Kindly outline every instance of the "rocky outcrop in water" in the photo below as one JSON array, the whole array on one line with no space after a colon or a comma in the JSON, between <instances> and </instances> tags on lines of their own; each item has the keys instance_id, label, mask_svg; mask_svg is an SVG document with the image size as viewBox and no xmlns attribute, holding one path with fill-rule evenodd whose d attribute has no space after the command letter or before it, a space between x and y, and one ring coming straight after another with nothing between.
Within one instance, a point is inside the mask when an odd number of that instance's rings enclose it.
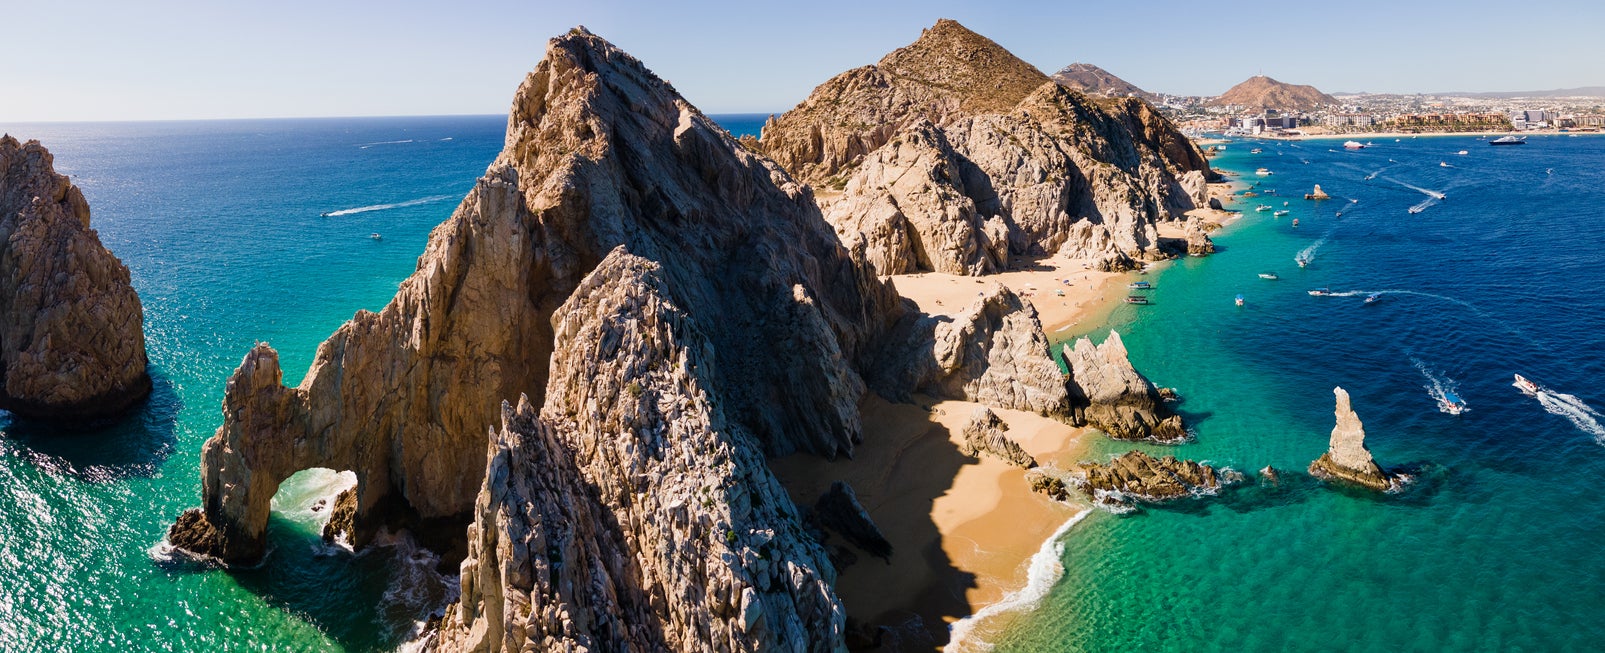
<instances>
[{"instance_id":1,"label":"rocky outcrop in water","mask_svg":"<svg viewBox=\"0 0 1605 653\"><path fill-rule=\"evenodd\" d=\"M351 541L355 528L356 504L356 494L354 489L346 489L337 494L331 505L329 518L322 531L322 539L327 543L333 543L343 540L347 542Z\"/></svg>"},{"instance_id":2,"label":"rocky outcrop in water","mask_svg":"<svg viewBox=\"0 0 1605 653\"><path fill-rule=\"evenodd\" d=\"M449 610L430 648L449 651L596 650L752 651L757 650L830 651L841 648L846 616L832 590L834 571L818 544L804 534L788 495L763 464L761 442L725 413L714 389L717 351L697 320L675 302L665 268L620 249L605 258L553 317L556 340L545 406L537 414L527 399L503 408L503 425L490 442L488 467L469 532L469 555L461 567L461 600Z\"/></svg>"},{"instance_id":3,"label":"rocky outcrop in water","mask_svg":"<svg viewBox=\"0 0 1605 653\"><path fill-rule=\"evenodd\" d=\"M1081 463L1065 474L1040 473L1033 476L1034 488L1062 501L1068 497L1067 487L1072 487L1098 501L1115 505L1128 505L1139 502L1154 503L1215 493L1223 486L1243 480L1241 474L1228 470L1218 470L1208 465L1172 457L1155 458L1141 451L1133 451L1115 458L1106 464Z\"/></svg>"},{"instance_id":4,"label":"rocky outcrop in water","mask_svg":"<svg viewBox=\"0 0 1605 653\"><path fill-rule=\"evenodd\" d=\"M222 426L203 451L203 512L222 538L215 548L227 560L249 560L262 554L269 499L285 477L308 466L353 471L358 478L354 544L362 547L383 518L466 523L483 484L486 432L500 423L499 404L524 394L544 404L555 340L552 315L615 246L660 265L678 306L703 319L701 329L719 356L709 384L728 412L771 455L803 450L828 457L849 453L860 436L857 404L866 387L859 372L880 337L905 311L894 290L848 256L807 191L772 162L742 147L635 59L581 29L551 41L545 58L517 90L504 149L450 219L435 229L414 273L380 313L361 312L323 344L300 387L284 388L277 356L265 344L252 351L228 383Z\"/></svg>"},{"instance_id":5,"label":"rocky outcrop in water","mask_svg":"<svg viewBox=\"0 0 1605 653\"><path fill-rule=\"evenodd\" d=\"M960 451L968 456L979 458L983 453L1025 469L1029 469L1037 466L1037 461L1022 449L1019 444L1007 436L1008 425L990 409L984 406L978 406L973 410L970 418L963 430L963 440L960 446Z\"/></svg>"},{"instance_id":6,"label":"rocky outcrop in water","mask_svg":"<svg viewBox=\"0 0 1605 653\"><path fill-rule=\"evenodd\" d=\"M1348 393L1339 386L1333 389L1336 397L1336 424L1331 434L1329 450L1310 465L1308 472L1320 478L1344 482L1379 491L1397 490L1405 479L1403 475L1389 475L1374 461L1364 442L1365 434L1362 423L1352 408Z\"/></svg>"},{"instance_id":7,"label":"rocky outcrop in water","mask_svg":"<svg viewBox=\"0 0 1605 653\"><path fill-rule=\"evenodd\" d=\"M1097 428L1117 439L1137 440L1144 439L1165 443L1182 441L1188 437L1180 418L1169 410L1156 387L1134 369L1130 362L1127 351L1118 333L1111 330L1109 338L1095 346L1087 336L1063 347L1064 358L1071 369L1070 396L1075 422Z\"/></svg>"},{"instance_id":8,"label":"rocky outcrop in water","mask_svg":"<svg viewBox=\"0 0 1605 653\"><path fill-rule=\"evenodd\" d=\"M865 246L853 249L885 274L919 269L983 275L1016 255L1063 253L1093 261L1102 269L1124 269L1169 255L1159 248L1154 221L1176 218L1204 202L1203 181L1213 176L1201 153L1160 114L1140 99L1096 100L1061 86L993 42L950 20L941 20L910 45L893 52L874 65L848 71L822 84L802 104L765 124L759 146L803 180L828 191L821 195L828 217L847 241L862 240Z\"/></svg>"},{"instance_id":9,"label":"rocky outcrop in water","mask_svg":"<svg viewBox=\"0 0 1605 653\"><path fill-rule=\"evenodd\" d=\"M141 302L131 285L129 270L101 244L97 233L90 227L90 209L81 191L53 169L53 156L37 141L22 143L8 135L0 136L0 378L0 408L25 417L79 421L115 415L144 399L150 391Z\"/></svg>"}]
</instances>

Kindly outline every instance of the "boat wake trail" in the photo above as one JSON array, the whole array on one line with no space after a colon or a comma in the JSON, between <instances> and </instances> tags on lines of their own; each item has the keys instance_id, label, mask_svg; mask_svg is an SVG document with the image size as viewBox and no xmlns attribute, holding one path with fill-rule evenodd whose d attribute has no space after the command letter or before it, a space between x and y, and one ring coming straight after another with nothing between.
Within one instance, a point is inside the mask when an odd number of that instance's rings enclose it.
<instances>
[{"instance_id":1,"label":"boat wake trail","mask_svg":"<svg viewBox=\"0 0 1605 653\"><path fill-rule=\"evenodd\" d=\"M979 623L998 615L1035 606L1062 577L1064 570L1061 560L1064 553L1065 544L1061 540L1070 529L1091 514L1093 510L1083 508L1055 531L1043 544L1029 562L1027 585L996 602L982 608L975 613L950 625L950 644L943 650L952 651L991 650L991 645L973 637L972 633Z\"/></svg>"},{"instance_id":2,"label":"boat wake trail","mask_svg":"<svg viewBox=\"0 0 1605 653\"><path fill-rule=\"evenodd\" d=\"M1295 257L1295 261L1302 265L1306 265L1315 259L1315 254L1319 249L1327 240L1330 235L1330 231L1328 234L1320 238L1312 244L1299 252Z\"/></svg>"},{"instance_id":3,"label":"boat wake trail","mask_svg":"<svg viewBox=\"0 0 1605 653\"><path fill-rule=\"evenodd\" d=\"M1420 213L1427 208L1436 204L1438 200L1433 198L1429 198L1415 205L1411 206L1408 210L1409 213L1414 214Z\"/></svg>"},{"instance_id":4,"label":"boat wake trail","mask_svg":"<svg viewBox=\"0 0 1605 653\"><path fill-rule=\"evenodd\" d=\"M1556 392L1544 386L1539 386L1536 391L1522 390L1526 394L1535 397L1546 411L1565 418L1580 430L1592 436L1597 443L1605 446L1605 427L1598 421L1605 416L1574 395Z\"/></svg>"},{"instance_id":5,"label":"boat wake trail","mask_svg":"<svg viewBox=\"0 0 1605 653\"><path fill-rule=\"evenodd\" d=\"M396 144L405 144L417 142L415 139L408 139L404 140L388 141L358 144L359 149L367 149L374 146Z\"/></svg>"},{"instance_id":6,"label":"boat wake trail","mask_svg":"<svg viewBox=\"0 0 1605 653\"><path fill-rule=\"evenodd\" d=\"M1453 395L1459 398L1458 385L1455 381L1440 372L1436 372L1427 366L1420 360L1411 355L1411 360L1416 368L1428 382L1424 387L1437 406L1440 412L1453 413L1445 408L1448 396Z\"/></svg>"},{"instance_id":7,"label":"boat wake trail","mask_svg":"<svg viewBox=\"0 0 1605 653\"><path fill-rule=\"evenodd\" d=\"M396 203L373 205L340 210L319 214L324 217L336 217L415 206L446 200L455 196L449 195L438 195Z\"/></svg>"},{"instance_id":8,"label":"boat wake trail","mask_svg":"<svg viewBox=\"0 0 1605 653\"><path fill-rule=\"evenodd\" d=\"M1382 179L1409 189L1417 191L1437 200L1442 200L1446 198L1445 194L1441 192L1428 189L1417 186L1400 181L1391 177L1382 177Z\"/></svg>"}]
</instances>

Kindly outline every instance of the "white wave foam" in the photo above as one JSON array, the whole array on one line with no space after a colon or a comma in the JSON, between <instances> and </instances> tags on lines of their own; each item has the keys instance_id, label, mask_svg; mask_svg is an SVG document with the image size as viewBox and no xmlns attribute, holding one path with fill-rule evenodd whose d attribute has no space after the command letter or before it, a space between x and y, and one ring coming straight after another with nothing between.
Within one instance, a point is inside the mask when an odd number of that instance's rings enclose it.
<instances>
[{"instance_id":1,"label":"white wave foam","mask_svg":"<svg viewBox=\"0 0 1605 653\"><path fill-rule=\"evenodd\" d=\"M1382 179L1424 194L1436 200L1442 200L1446 199L1446 195L1441 192L1432 190L1406 183L1390 177L1382 177Z\"/></svg>"},{"instance_id":2,"label":"white wave foam","mask_svg":"<svg viewBox=\"0 0 1605 653\"><path fill-rule=\"evenodd\" d=\"M1555 392L1541 386L1533 395L1549 413L1561 416L1572 422L1575 427L1593 436L1596 442L1605 445L1605 426L1602 426L1598 418L1605 416L1574 395Z\"/></svg>"},{"instance_id":3,"label":"white wave foam","mask_svg":"<svg viewBox=\"0 0 1605 653\"><path fill-rule=\"evenodd\" d=\"M336 217L415 206L451 199L452 195L438 195L395 203L365 206L334 211L320 214L324 217Z\"/></svg>"},{"instance_id":4,"label":"white wave foam","mask_svg":"<svg viewBox=\"0 0 1605 653\"><path fill-rule=\"evenodd\" d=\"M950 627L950 641L943 651L991 650L991 645L979 640L971 641L971 635L977 624L998 615L1035 606L1063 575L1064 570L1061 561L1064 550L1062 539L1071 528L1092 513L1092 509L1082 509L1069 519L1049 536L1029 562L1026 586L1005 596L997 602L984 607L973 614L955 622Z\"/></svg>"},{"instance_id":5,"label":"white wave foam","mask_svg":"<svg viewBox=\"0 0 1605 653\"><path fill-rule=\"evenodd\" d=\"M374 146L396 144L405 144L417 142L415 139L407 139L405 140L401 140L377 142L358 144L359 149L367 149Z\"/></svg>"},{"instance_id":6,"label":"white wave foam","mask_svg":"<svg viewBox=\"0 0 1605 653\"><path fill-rule=\"evenodd\" d=\"M1440 372L1436 372L1427 366L1418 358L1411 356L1410 358L1416 368L1428 382L1424 387L1438 408L1440 412L1449 413L1444 407L1448 394L1454 394L1458 397L1458 384L1452 379ZM1460 404L1465 405L1463 398ZM1469 410L1468 407L1461 410Z\"/></svg>"},{"instance_id":7,"label":"white wave foam","mask_svg":"<svg viewBox=\"0 0 1605 653\"><path fill-rule=\"evenodd\" d=\"M409 532L404 530L394 534L382 528L374 543L375 547L390 547L395 557L391 579L379 602L379 608L396 639L406 642L399 650L420 650L425 643L421 636L429 618L438 615L460 596L460 578L455 575L438 573L439 556L418 544Z\"/></svg>"},{"instance_id":8,"label":"white wave foam","mask_svg":"<svg viewBox=\"0 0 1605 653\"><path fill-rule=\"evenodd\" d=\"M1323 236L1309 246L1299 252L1295 257L1295 262L1301 262L1307 264L1314 261L1316 252L1328 241L1328 236Z\"/></svg>"}]
</instances>

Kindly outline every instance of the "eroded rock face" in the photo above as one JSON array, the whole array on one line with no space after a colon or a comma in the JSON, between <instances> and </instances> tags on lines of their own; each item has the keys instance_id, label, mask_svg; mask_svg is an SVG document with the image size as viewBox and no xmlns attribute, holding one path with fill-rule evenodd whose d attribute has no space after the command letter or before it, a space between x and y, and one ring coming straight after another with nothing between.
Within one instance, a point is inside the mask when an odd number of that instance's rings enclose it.
<instances>
[{"instance_id":1,"label":"eroded rock face","mask_svg":"<svg viewBox=\"0 0 1605 653\"><path fill-rule=\"evenodd\" d=\"M1066 486L1073 487L1097 501L1119 505L1138 503L1154 503L1215 493L1224 485L1240 481L1242 475L1228 470L1219 471L1207 465L1170 456L1155 458L1141 451L1132 451L1115 458L1106 464L1082 463L1063 475L1041 474L1033 484L1036 489L1062 500L1066 498Z\"/></svg>"},{"instance_id":2,"label":"eroded rock face","mask_svg":"<svg viewBox=\"0 0 1605 653\"><path fill-rule=\"evenodd\" d=\"M848 241L855 230L865 242L862 253L882 271L930 270L979 275L1017 255L1062 253L1093 261L1102 269L1130 269L1139 261L1168 257L1159 247L1153 221L1176 218L1205 202L1204 181L1214 176L1200 152L1163 117L1140 99L1096 100L1058 85L1002 47L946 19L877 64L844 73L818 87L804 103L766 124L759 146L806 182L843 193L838 199L826 191L827 216Z\"/></svg>"},{"instance_id":3,"label":"eroded rock face","mask_svg":"<svg viewBox=\"0 0 1605 653\"><path fill-rule=\"evenodd\" d=\"M835 573L821 548L803 532L788 495L767 470L759 441L725 414L713 376L721 362L700 323L677 304L663 267L620 249L609 255L552 317L557 337L545 405L538 415L526 399L503 409L503 426L492 437L487 471L469 532L469 556L462 565L461 601L450 609L430 648L446 651L590 650L758 651L762 650L829 651L841 649L846 617L831 588Z\"/></svg>"},{"instance_id":4,"label":"eroded rock face","mask_svg":"<svg viewBox=\"0 0 1605 653\"><path fill-rule=\"evenodd\" d=\"M81 191L53 169L53 156L37 141L22 143L8 135L0 136L0 376L0 408L25 417L70 420L85 420L119 414L146 397L151 389L143 331L142 303L131 285L128 269L103 246L90 224L90 209Z\"/></svg>"},{"instance_id":5,"label":"eroded rock face","mask_svg":"<svg viewBox=\"0 0 1605 653\"><path fill-rule=\"evenodd\" d=\"M1122 340L1117 332L1111 331L1109 338L1099 345L1094 345L1088 337L1079 338L1072 346L1063 346L1063 354L1071 369L1070 392L1074 421L1095 427L1115 438L1133 440L1146 439L1158 442L1176 442L1186 439L1187 435L1179 416L1173 414L1164 403L1158 390L1132 366Z\"/></svg>"},{"instance_id":6,"label":"eroded rock face","mask_svg":"<svg viewBox=\"0 0 1605 653\"><path fill-rule=\"evenodd\" d=\"M371 537L380 507L426 519L467 521L483 484L485 433L499 423L499 404L523 394L543 403L554 349L553 313L613 247L659 263L679 306L705 319L701 330L720 354L712 375L731 421L741 424L771 454L806 451L829 457L850 452L860 433L857 403L865 388L859 369L881 334L903 315L902 301L864 265L855 263L823 220L809 192L773 163L741 146L634 58L580 28L550 42L545 57L519 88L510 113L505 148L450 219L435 229L414 273L380 313L361 312L324 343L300 387L284 388L276 356L265 345L253 350L228 384L224 424L203 451L204 515L222 535L221 556L234 561L261 555L269 499L284 477L310 466L353 471L358 477L355 546Z\"/></svg>"},{"instance_id":7,"label":"eroded rock face","mask_svg":"<svg viewBox=\"0 0 1605 653\"><path fill-rule=\"evenodd\" d=\"M1333 389L1336 397L1336 424L1331 434L1329 451L1311 464L1308 473L1321 478L1346 482L1379 491L1395 490L1402 484L1402 477L1388 474L1377 464L1364 444L1365 434L1362 423L1351 406L1349 394L1339 386Z\"/></svg>"},{"instance_id":8,"label":"eroded rock face","mask_svg":"<svg viewBox=\"0 0 1605 653\"><path fill-rule=\"evenodd\" d=\"M966 455L979 458L982 453L987 454L1024 469L1029 469L1037 466L1036 460L1022 449L1019 444L1007 436L1008 425L990 409L984 406L978 406L973 410L970 418L963 430L963 441L959 450Z\"/></svg>"},{"instance_id":9,"label":"eroded rock face","mask_svg":"<svg viewBox=\"0 0 1605 653\"><path fill-rule=\"evenodd\" d=\"M1049 345L1034 307L1000 284L993 284L961 312L951 318L925 317L935 348L920 340L931 357L917 360L925 365L912 376L921 380L915 386L935 395L972 401L1002 408L1034 412L1045 415L1068 415L1070 406L1063 375L1049 355Z\"/></svg>"},{"instance_id":10,"label":"eroded rock face","mask_svg":"<svg viewBox=\"0 0 1605 653\"><path fill-rule=\"evenodd\" d=\"M835 481L827 491L818 498L813 509L813 515L820 525L839 534L855 546L869 554L886 560L893 554L893 547L883 535L857 497L856 492L845 481Z\"/></svg>"}]
</instances>

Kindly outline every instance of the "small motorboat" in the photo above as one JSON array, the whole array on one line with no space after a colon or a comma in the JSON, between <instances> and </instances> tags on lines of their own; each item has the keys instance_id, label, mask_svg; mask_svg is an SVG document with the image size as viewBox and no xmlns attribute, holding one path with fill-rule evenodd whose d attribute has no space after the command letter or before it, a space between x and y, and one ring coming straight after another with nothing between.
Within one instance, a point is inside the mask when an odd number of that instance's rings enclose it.
<instances>
[{"instance_id":1,"label":"small motorboat","mask_svg":"<svg viewBox=\"0 0 1605 653\"><path fill-rule=\"evenodd\" d=\"M1407 209L1408 214L1418 214L1424 211L1425 207L1421 206L1413 206Z\"/></svg>"},{"instance_id":2,"label":"small motorboat","mask_svg":"<svg viewBox=\"0 0 1605 653\"><path fill-rule=\"evenodd\" d=\"M1291 227L1295 227L1299 226L1299 221L1296 217L1292 220Z\"/></svg>"},{"instance_id":3,"label":"small motorboat","mask_svg":"<svg viewBox=\"0 0 1605 653\"><path fill-rule=\"evenodd\" d=\"M1352 150L1356 150L1363 149L1366 145L1356 141L1351 140L1344 142L1343 146L1345 149Z\"/></svg>"},{"instance_id":4,"label":"small motorboat","mask_svg":"<svg viewBox=\"0 0 1605 653\"><path fill-rule=\"evenodd\" d=\"M1467 405L1465 401L1453 392L1445 391L1438 401L1438 406L1440 411L1452 415L1459 415L1467 410Z\"/></svg>"},{"instance_id":5,"label":"small motorboat","mask_svg":"<svg viewBox=\"0 0 1605 653\"><path fill-rule=\"evenodd\" d=\"M369 235L370 239L375 240L382 240L382 235L376 232Z\"/></svg>"},{"instance_id":6,"label":"small motorboat","mask_svg":"<svg viewBox=\"0 0 1605 653\"><path fill-rule=\"evenodd\" d=\"M1272 215L1276 217L1280 217L1289 214L1291 210L1276 210Z\"/></svg>"},{"instance_id":7,"label":"small motorboat","mask_svg":"<svg viewBox=\"0 0 1605 653\"><path fill-rule=\"evenodd\" d=\"M1300 268L1306 268L1310 261L1305 257L1301 256L1296 258L1296 262Z\"/></svg>"},{"instance_id":8,"label":"small motorboat","mask_svg":"<svg viewBox=\"0 0 1605 653\"><path fill-rule=\"evenodd\" d=\"M1525 137L1517 137L1512 135L1510 136L1505 136L1488 142L1491 146L1525 145L1526 141Z\"/></svg>"},{"instance_id":9,"label":"small motorboat","mask_svg":"<svg viewBox=\"0 0 1605 653\"><path fill-rule=\"evenodd\" d=\"M1308 294L1312 296L1331 296L1333 293L1326 287L1316 289L1310 290L1309 289Z\"/></svg>"},{"instance_id":10,"label":"small motorboat","mask_svg":"<svg viewBox=\"0 0 1605 653\"><path fill-rule=\"evenodd\" d=\"M1138 290L1149 290L1153 288L1152 284L1147 281L1139 281L1128 284L1128 288Z\"/></svg>"},{"instance_id":11,"label":"small motorboat","mask_svg":"<svg viewBox=\"0 0 1605 653\"><path fill-rule=\"evenodd\" d=\"M1245 306L1245 301L1243 294L1238 294L1235 298L1235 304L1238 306Z\"/></svg>"},{"instance_id":12,"label":"small motorboat","mask_svg":"<svg viewBox=\"0 0 1605 653\"><path fill-rule=\"evenodd\" d=\"M1541 389L1537 384L1519 374L1514 374L1514 381L1513 385L1524 392L1531 394L1536 394Z\"/></svg>"},{"instance_id":13,"label":"small motorboat","mask_svg":"<svg viewBox=\"0 0 1605 653\"><path fill-rule=\"evenodd\" d=\"M1124 301L1129 304L1134 304L1145 305L1150 303L1147 297L1139 295L1131 295L1126 297Z\"/></svg>"},{"instance_id":14,"label":"small motorboat","mask_svg":"<svg viewBox=\"0 0 1605 653\"><path fill-rule=\"evenodd\" d=\"M1266 168L1261 167L1261 168L1256 169L1255 174L1258 176L1268 176L1274 173Z\"/></svg>"},{"instance_id":15,"label":"small motorboat","mask_svg":"<svg viewBox=\"0 0 1605 653\"><path fill-rule=\"evenodd\" d=\"M1265 272L1257 274L1259 278L1267 280L1278 280L1279 276L1273 272Z\"/></svg>"},{"instance_id":16,"label":"small motorboat","mask_svg":"<svg viewBox=\"0 0 1605 653\"><path fill-rule=\"evenodd\" d=\"M1259 154L1263 151L1262 150L1261 148L1254 148L1250 150L1250 154Z\"/></svg>"},{"instance_id":17,"label":"small motorboat","mask_svg":"<svg viewBox=\"0 0 1605 653\"><path fill-rule=\"evenodd\" d=\"M1366 304L1372 304L1378 302L1382 296L1382 293L1374 293L1367 295L1363 302Z\"/></svg>"},{"instance_id":18,"label":"small motorboat","mask_svg":"<svg viewBox=\"0 0 1605 653\"><path fill-rule=\"evenodd\" d=\"M1457 152L1457 155L1467 155L1470 153L1466 150L1461 150Z\"/></svg>"},{"instance_id":19,"label":"small motorboat","mask_svg":"<svg viewBox=\"0 0 1605 653\"><path fill-rule=\"evenodd\" d=\"M1440 161L1440 167L1446 168L1450 168L1454 166L1452 166L1443 161Z\"/></svg>"},{"instance_id":20,"label":"small motorboat","mask_svg":"<svg viewBox=\"0 0 1605 653\"><path fill-rule=\"evenodd\" d=\"M1255 212L1262 212L1267 211L1272 209L1271 205L1262 204L1255 207Z\"/></svg>"}]
</instances>

